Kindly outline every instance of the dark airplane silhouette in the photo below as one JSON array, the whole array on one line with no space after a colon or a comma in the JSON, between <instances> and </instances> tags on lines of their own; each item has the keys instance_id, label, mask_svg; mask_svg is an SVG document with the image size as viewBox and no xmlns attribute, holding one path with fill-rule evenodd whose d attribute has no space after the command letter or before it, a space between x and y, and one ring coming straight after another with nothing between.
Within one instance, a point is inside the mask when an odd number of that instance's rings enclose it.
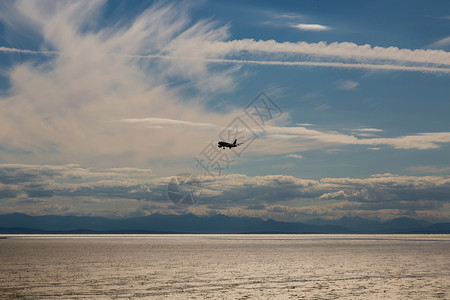
<instances>
[{"instance_id":1,"label":"dark airplane silhouette","mask_svg":"<svg viewBox=\"0 0 450 300\"><path fill-rule=\"evenodd\" d=\"M232 144L227 142L221 141L218 143L218 147L224 149L227 147L230 149L233 147L236 147L244 143L237 143L237 139L236 138Z\"/></svg>"}]
</instances>

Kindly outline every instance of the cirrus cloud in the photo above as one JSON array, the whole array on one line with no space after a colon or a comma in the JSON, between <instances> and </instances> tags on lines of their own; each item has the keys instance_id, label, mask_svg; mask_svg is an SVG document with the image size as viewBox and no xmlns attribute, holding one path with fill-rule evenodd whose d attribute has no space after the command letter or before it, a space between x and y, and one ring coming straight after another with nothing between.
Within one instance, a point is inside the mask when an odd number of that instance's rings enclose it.
<instances>
[{"instance_id":1,"label":"cirrus cloud","mask_svg":"<svg viewBox=\"0 0 450 300\"><path fill-rule=\"evenodd\" d=\"M4 162L51 163L66 164L68 157L70 162L106 167L113 161L121 166L140 166L151 157L155 159L178 156L191 156L195 153L183 146L191 141L206 139L209 133L191 130L182 124L206 128L213 122L223 124L229 121L233 112L225 114L206 111L204 103L215 93L233 88L233 68L212 69L206 60L151 60L139 58L135 55L162 51L170 44L177 43L178 47L171 47L170 55L176 56L189 51L197 43L208 43L228 37L228 26L220 26L211 21L192 22L187 14L188 4L154 4L132 18L120 19L113 27L98 23L92 17L103 13L105 1L72 1L68 2L50 1L18 1L8 3L8 9L0 11L0 19L5 26L5 30L13 30L20 27L23 34L28 34L42 41L35 48L53 50L32 51L2 47L0 52L27 55L25 62L15 64L5 71L11 84L10 91L0 97L0 143L5 151L0 151L0 160ZM149 126L166 127L164 135L153 136ZM175 79L187 83L173 87L170 83ZM126 124L144 123L147 127L126 126ZM182 88L188 88L192 96L186 97ZM44 60L35 54L47 55ZM198 58L202 58L203 53L198 53Z\"/></svg>"}]
</instances>

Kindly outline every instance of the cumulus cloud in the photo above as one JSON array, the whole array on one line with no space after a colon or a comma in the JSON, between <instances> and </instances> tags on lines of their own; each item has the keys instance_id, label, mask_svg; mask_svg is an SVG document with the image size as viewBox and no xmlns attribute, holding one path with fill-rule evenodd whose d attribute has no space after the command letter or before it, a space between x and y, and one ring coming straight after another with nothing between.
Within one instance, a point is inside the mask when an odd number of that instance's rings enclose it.
<instances>
[{"instance_id":1,"label":"cumulus cloud","mask_svg":"<svg viewBox=\"0 0 450 300\"><path fill-rule=\"evenodd\" d=\"M241 193L251 199L255 198L257 193L258 197L263 197L266 202L278 202L287 201L286 197L280 197L282 194L291 196L295 198L323 198L327 199L344 198L356 202L382 202L392 200L416 201L421 198L443 201L447 201L450 190L450 179L445 177L433 176L416 177L414 176L400 176L389 174L381 174L366 178L324 178L320 180L306 180L290 176L275 175L248 177L244 175L230 175L224 176L219 179L220 186L226 191L233 189L251 189L255 188L253 192ZM280 195L277 197L272 197L273 194ZM277 192L267 192L271 189ZM258 191L256 187L262 188Z\"/></svg>"},{"instance_id":2,"label":"cumulus cloud","mask_svg":"<svg viewBox=\"0 0 450 300\"><path fill-rule=\"evenodd\" d=\"M324 199L335 199L333 200L341 199L345 199L349 196L345 194L345 191L341 190L340 190L336 192L326 193L322 194L319 198Z\"/></svg>"},{"instance_id":3,"label":"cumulus cloud","mask_svg":"<svg viewBox=\"0 0 450 300\"><path fill-rule=\"evenodd\" d=\"M259 212L259 216L284 220L298 220L321 216L326 217L341 217L345 215L356 215L386 219L402 216L422 216L427 214L441 220L448 220L450 213L446 205L450 198L450 178L438 176L427 176L421 177L386 174L380 174L367 178L324 178L320 180L305 180L289 176L276 175L249 177L241 175L229 175L218 178L221 185L216 183L213 187L206 184L207 188L221 187L223 192L212 195L201 201L211 205L219 202L222 206L222 213L228 213L227 208L246 207L263 203L268 209ZM252 211L253 217L256 212Z\"/></svg>"},{"instance_id":4,"label":"cumulus cloud","mask_svg":"<svg viewBox=\"0 0 450 300\"><path fill-rule=\"evenodd\" d=\"M63 165L59 166L49 165L2 164L0 168L0 195L1 203L0 208L2 212L20 212L36 214L43 214L52 212L59 213L61 207L64 207L64 213L68 214L120 216L129 213L127 206L136 207L140 203L148 201L155 203L165 203L166 199L163 191L166 187L168 179L164 178L155 178L150 169L126 168L116 168L97 170L89 169L76 165Z\"/></svg>"},{"instance_id":5,"label":"cumulus cloud","mask_svg":"<svg viewBox=\"0 0 450 300\"><path fill-rule=\"evenodd\" d=\"M0 182L5 185L9 185L21 191L30 197L38 197L42 194L49 196L55 195L60 196L67 196L118 197L134 199L138 196L137 191L148 192L147 186L154 176L150 169L124 168L115 168L100 170L94 170L83 168L77 165L63 165L59 166L49 165L0 164ZM39 195L34 195L34 191L39 191Z\"/></svg>"},{"instance_id":6,"label":"cumulus cloud","mask_svg":"<svg viewBox=\"0 0 450 300\"><path fill-rule=\"evenodd\" d=\"M380 174L365 178L323 178L319 180L312 180L283 175L250 176L235 174L219 176L216 181L202 179L202 197L197 205L185 211L173 206L166 196L167 185L171 178L154 176L150 170L137 168L89 169L74 165L55 166L49 165L0 165L0 213L15 212L42 214L64 210L64 214L119 216L127 216L151 211L177 214L189 212L199 214L221 213L229 215L242 215L293 221L297 221L319 216L335 217L358 214L364 216L383 218L394 217L403 214L416 215L427 212L428 217L450 218L450 211L444 209L450 198L450 178L443 176L401 176L389 174ZM386 214L386 210L390 210L391 214Z\"/></svg>"}]
</instances>

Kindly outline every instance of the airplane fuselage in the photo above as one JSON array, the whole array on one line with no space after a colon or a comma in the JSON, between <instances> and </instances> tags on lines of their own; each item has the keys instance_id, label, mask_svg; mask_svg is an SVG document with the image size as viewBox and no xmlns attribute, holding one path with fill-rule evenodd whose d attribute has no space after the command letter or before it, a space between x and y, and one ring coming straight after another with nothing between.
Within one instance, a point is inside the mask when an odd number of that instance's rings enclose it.
<instances>
[{"instance_id":1,"label":"airplane fuselage","mask_svg":"<svg viewBox=\"0 0 450 300\"><path fill-rule=\"evenodd\" d=\"M233 144L225 142L219 142L218 145L219 148L223 148L223 149L227 147L231 149L232 147L236 147L238 145L234 144Z\"/></svg>"},{"instance_id":2,"label":"airplane fuselage","mask_svg":"<svg viewBox=\"0 0 450 300\"><path fill-rule=\"evenodd\" d=\"M227 148L232 149L230 148L236 147L242 144L242 143L237 144L237 139L235 139L233 143L229 143L227 142L221 141L218 143L218 147L223 149Z\"/></svg>"}]
</instances>

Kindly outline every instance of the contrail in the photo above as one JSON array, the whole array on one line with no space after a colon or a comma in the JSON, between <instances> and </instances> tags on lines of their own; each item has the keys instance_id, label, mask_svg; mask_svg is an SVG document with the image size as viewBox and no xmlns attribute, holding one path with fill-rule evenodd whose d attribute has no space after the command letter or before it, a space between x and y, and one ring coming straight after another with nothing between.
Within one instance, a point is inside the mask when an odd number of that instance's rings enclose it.
<instances>
[{"instance_id":1,"label":"contrail","mask_svg":"<svg viewBox=\"0 0 450 300\"><path fill-rule=\"evenodd\" d=\"M4 47L0 47L0 52L12 53L31 54L39 54L44 55L55 54L59 54L59 52L55 51L40 51L21 49Z\"/></svg>"},{"instance_id":2,"label":"contrail","mask_svg":"<svg viewBox=\"0 0 450 300\"><path fill-rule=\"evenodd\" d=\"M417 66L391 65L385 64L367 64L351 63L329 62L301 61L283 61L261 60L246 60L232 59L212 58L178 57L162 55L133 55L133 57L148 58L173 59L182 60L194 60L205 61L215 63L224 63L245 64L268 65L293 66L302 66L325 67L343 68L360 69L390 70L404 71L425 72L450 73L450 68L446 68Z\"/></svg>"},{"instance_id":3,"label":"contrail","mask_svg":"<svg viewBox=\"0 0 450 300\"><path fill-rule=\"evenodd\" d=\"M152 58L176 60L193 60L204 61L212 63L228 63L237 64L270 65L286 66L321 67L343 68L352 69L381 70L406 71L414 72L435 73L442 73L446 74L450 73L450 68L442 67L410 66L401 65L383 64L348 63L334 62L299 61L287 61L265 60L243 60L237 59L215 58L193 57L186 56L182 57L155 54L149 55L136 55L116 53L110 53L107 55L112 55L125 56L135 58ZM49 55L52 54L61 54L59 51L43 51L20 49L14 48L0 47L0 52L12 53L33 54Z\"/></svg>"}]
</instances>

